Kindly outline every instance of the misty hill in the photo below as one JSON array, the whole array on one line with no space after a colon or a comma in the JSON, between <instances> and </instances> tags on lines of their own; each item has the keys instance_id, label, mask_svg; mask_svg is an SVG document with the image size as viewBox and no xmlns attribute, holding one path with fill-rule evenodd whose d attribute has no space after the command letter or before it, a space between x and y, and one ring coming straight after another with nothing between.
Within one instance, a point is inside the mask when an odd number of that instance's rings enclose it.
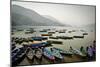
<instances>
[{"instance_id":1,"label":"misty hill","mask_svg":"<svg viewBox=\"0 0 100 67\"><path fill-rule=\"evenodd\" d=\"M28 25L41 26L52 26L50 25L55 26L60 26L64 25L56 21L48 19L49 18L46 18L34 11L23 7L17 5L13 5L12 8L12 13L11 11L12 15L12 24L13 26L22 25Z\"/></svg>"},{"instance_id":2,"label":"misty hill","mask_svg":"<svg viewBox=\"0 0 100 67\"><path fill-rule=\"evenodd\" d=\"M53 17L48 15L44 15L44 17L56 22L61 23L61 22L57 20L57 19ZM72 26L68 24L63 24L63 23L60 25L70 27ZM65 21L65 23L66 23L66 22Z\"/></svg>"},{"instance_id":3,"label":"misty hill","mask_svg":"<svg viewBox=\"0 0 100 67\"><path fill-rule=\"evenodd\" d=\"M48 15L44 15L44 17L53 21L58 22L60 23L57 19L53 17Z\"/></svg>"}]
</instances>

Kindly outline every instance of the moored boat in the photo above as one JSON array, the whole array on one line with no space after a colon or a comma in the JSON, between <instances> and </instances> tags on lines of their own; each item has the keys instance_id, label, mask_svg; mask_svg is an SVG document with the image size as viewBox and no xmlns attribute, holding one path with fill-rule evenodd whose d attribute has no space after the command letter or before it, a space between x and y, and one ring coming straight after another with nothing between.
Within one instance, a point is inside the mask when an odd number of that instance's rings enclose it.
<instances>
[{"instance_id":1,"label":"moored boat","mask_svg":"<svg viewBox=\"0 0 100 67\"><path fill-rule=\"evenodd\" d=\"M33 40L38 41L47 40L49 38L45 37L32 37Z\"/></svg>"},{"instance_id":2,"label":"moored boat","mask_svg":"<svg viewBox=\"0 0 100 67\"><path fill-rule=\"evenodd\" d=\"M55 34L55 31L49 31L48 34Z\"/></svg>"},{"instance_id":3,"label":"moored boat","mask_svg":"<svg viewBox=\"0 0 100 67\"><path fill-rule=\"evenodd\" d=\"M72 36L75 38L84 38L84 36Z\"/></svg>"},{"instance_id":4,"label":"moored boat","mask_svg":"<svg viewBox=\"0 0 100 67\"><path fill-rule=\"evenodd\" d=\"M46 42L53 44L64 44L62 43L64 42L60 41L49 40Z\"/></svg>"},{"instance_id":5,"label":"moored boat","mask_svg":"<svg viewBox=\"0 0 100 67\"><path fill-rule=\"evenodd\" d=\"M80 50L73 48L70 50L73 54L79 55L77 56L83 56L81 57L87 56L80 51Z\"/></svg>"},{"instance_id":6,"label":"moored boat","mask_svg":"<svg viewBox=\"0 0 100 67\"><path fill-rule=\"evenodd\" d=\"M42 59L42 49L38 49L40 48L36 49L35 50L35 57L38 59Z\"/></svg>"},{"instance_id":7,"label":"moored boat","mask_svg":"<svg viewBox=\"0 0 100 67\"><path fill-rule=\"evenodd\" d=\"M14 66L21 62L24 58L25 57L25 53L26 49L22 47L23 48L18 48L12 52L11 56L12 58L12 66Z\"/></svg>"},{"instance_id":8,"label":"moored boat","mask_svg":"<svg viewBox=\"0 0 100 67\"><path fill-rule=\"evenodd\" d=\"M41 36L52 36L52 34L41 34Z\"/></svg>"},{"instance_id":9,"label":"moored boat","mask_svg":"<svg viewBox=\"0 0 100 67\"><path fill-rule=\"evenodd\" d=\"M54 49L58 50L61 54L68 55L72 55L72 52L63 50L63 49L53 47L52 49Z\"/></svg>"},{"instance_id":10,"label":"moored boat","mask_svg":"<svg viewBox=\"0 0 100 67\"><path fill-rule=\"evenodd\" d=\"M34 55L34 50L33 49L28 47L27 49L26 56L29 60L33 60L35 53Z\"/></svg>"},{"instance_id":11,"label":"moored boat","mask_svg":"<svg viewBox=\"0 0 100 67\"><path fill-rule=\"evenodd\" d=\"M30 47L35 48L43 47L51 45L50 43L46 42L42 42L40 43L34 43L30 45Z\"/></svg>"},{"instance_id":12,"label":"moored boat","mask_svg":"<svg viewBox=\"0 0 100 67\"><path fill-rule=\"evenodd\" d=\"M55 58L50 50L49 50L45 48L43 50L43 55L47 58L53 61L55 60Z\"/></svg>"},{"instance_id":13,"label":"moored boat","mask_svg":"<svg viewBox=\"0 0 100 67\"><path fill-rule=\"evenodd\" d=\"M65 36L57 36L57 38L62 39L73 39L73 37Z\"/></svg>"},{"instance_id":14,"label":"moored boat","mask_svg":"<svg viewBox=\"0 0 100 67\"><path fill-rule=\"evenodd\" d=\"M88 35L88 33L83 33L83 35Z\"/></svg>"},{"instance_id":15,"label":"moored boat","mask_svg":"<svg viewBox=\"0 0 100 67\"><path fill-rule=\"evenodd\" d=\"M59 59L63 59L63 57L58 50L51 48L50 49L51 51L54 56Z\"/></svg>"},{"instance_id":16,"label":"moored boat","mask_svg":"<svg viewBox=\"0 0 100 67\"><path fill-rule=\"evenodd\" d=\"M52 39L58 39L58 37L52 37L54 36L48 38Z\"/></svg>"},{"instance_id":17,"label":"moored boat","mask_svg":"<svg viewBox=\"0 0 100 67\"><path fill-rule=\"evenodd\" d=\"M47 30L40 30L42 31L38 31L41 32L47 32Z\"/></svg>"}]
</instances>

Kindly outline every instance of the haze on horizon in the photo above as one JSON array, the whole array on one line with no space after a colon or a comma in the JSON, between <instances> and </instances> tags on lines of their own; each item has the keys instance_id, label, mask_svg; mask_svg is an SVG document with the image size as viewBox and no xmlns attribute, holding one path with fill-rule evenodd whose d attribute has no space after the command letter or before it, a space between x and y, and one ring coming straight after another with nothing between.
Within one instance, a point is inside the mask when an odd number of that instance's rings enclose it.
<instances>
[{"instance_id":1,"label":"haze on horizon","mask_svg":"<svg viewBox=\"0 0 100 67\"><path fill-rule=\"evenodd\" d=\"M64 24L68 24L74 26L81 26L91 24L95 24L95 6L91 6L79 5L71 5L57 4L43 3L29 2L23 2L13 1L12 4L14 4L25 7L26 8L30 9L35 11L41 15L47 15L53 17L59 21L60 22Z\"/></svg>"}]
</instances>

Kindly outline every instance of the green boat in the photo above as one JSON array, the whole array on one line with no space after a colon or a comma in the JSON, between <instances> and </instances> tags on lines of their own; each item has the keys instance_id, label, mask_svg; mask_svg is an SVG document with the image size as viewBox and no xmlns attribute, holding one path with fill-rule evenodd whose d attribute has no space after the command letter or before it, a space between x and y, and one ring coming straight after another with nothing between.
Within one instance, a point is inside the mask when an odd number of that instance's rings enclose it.
<instances>
[{"instance_id":1,"label":"green boat","mask_svg":"<svg viewBox=\"0 0 100 67\"><path fill-rule=\"evenodd\" d=\"M72 53L83 57L87 56L80 51L80 50L73 48L69 51L72 52Z\"/></svg>"},{"instance_id":2,"label":"green boat","mask_svg":"<svg viewBox=\"0 0 100 67\"><path fill-rule=\"evenodd\" d=\"M53 47L53 49L58 50L61 54L68 55L72 55L73 53L69 51L66 51L62 49Z\"/></svg>"},{"instance_id":3,"label":"green boat","mask_svg":"<svg viewBox=\"0 0 100 67\"><path fill-rule=\"evenodd\" d=\"M63 59L63 57L58 50L51 48L51 51L54 56L59 59Z\"/></svg>"}]
</instances>

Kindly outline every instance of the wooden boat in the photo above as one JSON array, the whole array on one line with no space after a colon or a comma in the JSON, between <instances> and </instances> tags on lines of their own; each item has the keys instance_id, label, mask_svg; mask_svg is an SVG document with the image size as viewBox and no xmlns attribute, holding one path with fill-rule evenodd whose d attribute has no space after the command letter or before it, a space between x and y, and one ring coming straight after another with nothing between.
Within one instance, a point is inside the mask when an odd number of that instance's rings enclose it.
<instances>
[{"instance_id":1,"label":"wooden boat","mask_svg":"<svg viewBox=\"0 0 100 67\"><path fill-rule=\"evenodd\" d=\"M47 30L42 30L39 32L47 32Z\"/></svg>"},{"instance_id":2,"label":"wooden boat","mask_svg":"<svg viewBox=\"0 0 100 67\"><path fill-rule=\"evenodd\" d=\"M41 36L52 36L52 34L41 34Z\"/></svg>"},{"instance_id":3,"label":"wooden boat","mask_svg":"<svg viewBox=\"0 0 100 67\"><path fill-rule=\"evenodd\" d=\"M65 31L59 31L59 33L65 33Z\"/></svg>"},{"instance_id":4,"label":"wooden boat","mask_svg":"<svg viewBox=\"0 0 100 67\"><path fill-rule=\"evenodd\" d=\"M12 52L11 56L12 58L12 65L16 65L21 62L21 59L22 61L25 55L25 51L26 49L22 47L23 48L18 48L20 49L16 52Z\"/></svg>"},{"instance_id":5,"label":"wooden boat","mask_svg":"<svg viewBox=\"0 0 100 67\"><path fill-rule=\"evenodd\" d=\"M65 36L57 36L57 38L62 39L73 39L73 37Z\"/></svg>"},{"instance_id":6,"label":"wooden boat","mask_svg":"<svg viewBox=\"0 0 100 67\"><path fill-rule=\"evenodd\" d=\"M38 49L35 50L35 57L38 59L42 59L42 50L38 48Z\"/></svg>"},{"instance_id":7,"label":"wooden boat","mask_svg":"<svg viewBox=\"0 0 100 67\"><path fill-rule=\"evenodd\" d=\"M58 50L61 54L68 55L72 55L72 52L66 51L59 48L57 48L53 47L52 49Z\"/></svg>"},{"instance_id":8,"label":"wooden boat","mask_svg":"<svg viewBox=\"0 0 100 67\"><path fill-rule=\"evenodd\" d=\"M47 33L49 34L55 34L55 32L53 31L49 32Z\"/></svg>"},{"instance_id":9,"label":"wooden boat","mask_svg":"<svg viewBox=\"0 0 100 67\"><path fill-rule=\"evenodd\" d=\"M63 59L63 57L58 50L51 48L51 51L54 56L59 59Z\"/></svg>"},{"instance_id":10,"label":"wooden boat","mask_svg":"<svg viewBox=\"0 0 100 67\"><path fill-rule=\"evenodd\" d=\"M51 39L58 39L58 37L48 37Z\"/></svg>"},{"instance_id":11,"label":"wooden boat","mask_svg":"<svg viewBox=\"0 0 100 67\"><path fill-rule=\"evenodd\" d=\"M42 42L43 45L44 43L44 46L51 46L51 43L46 42Z\"/></svg>"},{"instance_id":12,"label":"wooden boat","mask_svg":"<svg viewBox=\"0 0 100 67\"><path fill-rule=\"evenodd\" d=\"M31 48L27 48L27 50L26 57L31 60L33 59L35 54L34 55L34 50Z\"/></svg>"},{"instance_id":13,"label":"wooden boat","mask_svg":"<svg viewBox=\"0 0 100 67\"><path fill-rule=\"evenodd\" d=\"M46 42L53 44L63 44L63 42L61 41L57 41L49 40Z\"/></svg>"},{"instance_id":14,"label":"wooden boat","mask_svg":"<svg viewBox=\"0 0 100 67\"><path fill-rule=\"evenodd\" d=\"M82 52L77 49L73 48L71 51L72 53L83 57L83 56L87 56L86 55L82 53Z\"/></svg>"},{"instance_id":15,"label":"wooden boat","mask_svg":"<svg viewBox=\"0 0 100 67\"><path fill-rule=\"evenodd\" d=\"M51 29L42 29L44 30L40 30L40 32L46 32L50 30Z\"/></svg>"},{"instance_id":16,"label":"wooden boat","mask_svg":"<svg viewBox=\"0 0 100 67\"><path fill-rule=\"evenodd\" d=\"M47 40L49 38L45 37L42 37L42 40Z\"/></svg>"},{"instance_id":17,"label":"wooden boat","mask_svg":"<svg viewBox=\"0 0 100 67\"><path fill-rule=\"evenodd\" d=\"M40 37L33 37L31 38L35 41L42 41L42 38Z\"/></svg>"},{"instance_id":18,"label":"wooden boat","mask_svg":"<svg viewBox=\"0 0 100 67\"><path fill-rule=\"evenodd\" d=\"M12 50L12 53L16 53L20 51L20 49L16 47L16 48Z\"/></svg>"},{"instance_id":19,"label":"wooden boat","mask_svg":"<svg viewBox=\"0 0 100 67\"><path fill-rule=\"evenodd\" d=\"M88 35L88 33L83 33L83 35Z\"/></svg>"},{"instance_id":20,"label":"wooden boat","mask_svg":"<svg viewBox=\"0 0 100 67\"><path fill-rule=\"evenodd\" d=\"M75 38L84 38L84 36L72 36Z\"/></svg>"},{"instance_id":21,"label":"wooden boat","mask_svg":"<svg viewBox=\"0 0 100 67\"><path fill-rule=\"evenodd\" d=\"M25 34L32 34L34 32L30 31L26 31L28 32L25 32Z\"/></svg>"},{"instance_id":22,"label":"wooden boat","mask_svg":"<svg viewBox=\"0 0 100 67\"><path fill-rule=\"evenodd\" d=\"M49 50L45 48L43 50L43 55L47 58L53 61L55 60L55 58L50 50Z\"/></svg>"},{"instance_id":23,"label":"wooden boat","mask_svg":"<svg viewBox=\"0 0 100 67\"><path fill-rule=\"evenodd\" d=\"M16 55L14 54L21 55L23 52L25 55L25 51L26 49L22 47L23 48L16 48L13 52L12 50L12 55Z\"/></svg>"},{"instance_id":24,"label":"wooden boat","mask_svg":"<svg viewBox=\"0 0 100 67\"><path fill-rule=\"evenodd\" d=\"M41 43L30 44L32 45L29 47L35 48L47 46L49 43L45 42L41 42Z\"/></svg>"},{"instance_id":25,"label":"wooden boat","mask_svg":"<svg viewBox=\"0 0 100 67\"><path fill-rule=\"evenodd\" d=\"M17 53L18 57L18 58L22 58L26 53L24 52L26 52L26 48L22 48L24 47L20 48L19 49L21 50Z\"/></svg>"},{"instance_id":26,"label":"wooden boat","mask_svg":"<svg viewBox=\"0 0 100 67\"><path fill-rule=\"evenodd\" d=\"M13 50L17 47L15 46L13 46L12 45L11 50Z\"/></svg>"},{"instance_id":27,"label":"wooden boat","mask_svg":"<svg viewBox=\"0 0 100 67\"><path fill-rule=\"evenodd\" d=\"M11 55L12 62L12 66L17 65L18 57L17 58L17 53L13 53L12 57Z\"/></svg>"}]
</instances>

